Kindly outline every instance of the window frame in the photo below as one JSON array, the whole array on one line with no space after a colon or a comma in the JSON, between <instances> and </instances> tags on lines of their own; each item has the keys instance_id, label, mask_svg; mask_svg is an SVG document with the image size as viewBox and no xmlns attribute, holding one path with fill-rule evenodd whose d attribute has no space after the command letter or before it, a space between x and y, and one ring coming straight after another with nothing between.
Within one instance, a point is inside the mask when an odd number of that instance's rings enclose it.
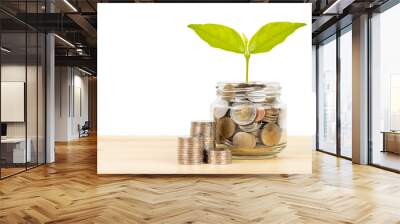
<instances>
[{"instance_id":1,"label":"window frame","mask_svg":"<svg viewBox=\"0 0 400 224\"><path fill-rule=\"evenodd\" d=\"M340 51L340 37L346 33L351 32L352 28L352 23L349 23L344 27L337 31L333 34L322 40L316 44L316 105L316 151L322 152L327 154L346 159L351 161L352 158L342 155L341 151L341 116L340 118L341 110L340 106L341 104L341 99L340 95L341 91L340 87L341 85L341 67L340 62L341 58ZM319 139L320 132L319 127L319 119L320 121L319 114L319 80L320 76L319 71L319 58L320 58L318 49L323 42L325 44L331 41L336 41L336 102L336 152L334 153L325 150L320 148Z\"/></svg>"}]
</instances>

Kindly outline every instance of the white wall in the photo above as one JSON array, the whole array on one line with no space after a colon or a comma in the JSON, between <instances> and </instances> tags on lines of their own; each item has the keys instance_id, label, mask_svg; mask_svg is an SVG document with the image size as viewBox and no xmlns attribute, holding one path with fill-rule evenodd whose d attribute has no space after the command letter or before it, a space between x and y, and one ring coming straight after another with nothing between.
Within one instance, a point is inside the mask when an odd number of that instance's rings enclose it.
<instances>
[{"instance_id":1,"label":"white wall","mask_svg":"<svg viewBox=\"0 0 400 224\"><path fill-rule=\"evenodd\" d=\"M75 69L74 81L73 86L74 84L74 91L75 96L73 96L75 100L75 104L73 110L75 110L73 114L74 115L72 121L71 119L72 125L71 123L72 129L72 134L73 138L75 138L79 137L79 133L77 128L78 124L83 125L85 121L88 121L88 77L86 76L84 77L79 71ZM80 99L79 97L80 94Z\"/></svg>"},{"instance_id":2,"label":"white wall","mask_svg":"<svg viewBox=\"0 0 400 224\"><path fill-rule=\"evenodd\" d=\"M1 65L1 81L6 81L4 82L11 81L26 82L26 74L29 82L29 87L36 86L36 79L32 77L35 76L36 78L36 66L29 66L25 67L25 65L11 64ZM28 127L28 137L30 137L29 135L34 132L36 137L36 125L37 115L32 111L36 112L37 103L36 100L36 88L27 88L28 93L27 94L28 99L27 100L27 106L29 107L27 115L28 121L29 122ZM8 137L25 137L25 130L26 122L7 122L7 133ZM2 110L6 110L6 108L2 108Z\"/></svg>"},{"instance_id":3,"label":"white wall","mask_svg":"<svg viewBox=\"0 0 400 224\"><path fill-rule=\"evenodd\" d=\"M151 4L98 4L98 135L183 135L188 133L191 120L210 119L210 105L216 99L215 86L218 81L245 81L245 57L241 55L211 48L186 26L192 23L221 23L232 27L250 37L264 24L276 21L304 22L308 25L301 28L270 52L252 56L250 60L249 77L251 81L276 81L282 84L282 97L288 106L288 135L313 135L315 131L315 94L312 90L311 47L311 4Z\"/></svg>"},{"instance_id":4,"label":"white wall","mask_svg":"<svg viewBox=\"0 0 400 224\"><path fill-rule=\"evenodd\" d=\"M88 120L88 78L81 72L75 68L69 67L56 67L55 98L55 124L56 122L55 131L55 141L67 141L79 138L78 128L78 124L83 125L84 122ZM82 108L78 108L80 104ZM82 109L81 114L79 109Z\"/></svg>"}]
</instances>

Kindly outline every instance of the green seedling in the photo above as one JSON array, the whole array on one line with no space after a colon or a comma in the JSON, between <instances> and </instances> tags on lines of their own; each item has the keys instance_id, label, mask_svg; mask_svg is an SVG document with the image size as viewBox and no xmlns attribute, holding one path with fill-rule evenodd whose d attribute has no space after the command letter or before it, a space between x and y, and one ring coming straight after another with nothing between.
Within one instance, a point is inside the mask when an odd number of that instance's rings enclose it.
<instances>
[{"instance_id":1,"label":"green seedling","mask_svg":"<svg viewBox=\"0 0 400 224\"><path fill-rule=\"evenodd\" d=\"M212 47L244 55L246 62L246 82L249 82L248 75L250 55L255 54L268 52L279 44L285 41L285 39L299 28L305 26L305 23L279 22L273 22L264 25L255 33L249 41L243 32L242 36L234 29L224 25L218 24L192 24L188 25L198 36Z\"/></svg>"}]
</instances>

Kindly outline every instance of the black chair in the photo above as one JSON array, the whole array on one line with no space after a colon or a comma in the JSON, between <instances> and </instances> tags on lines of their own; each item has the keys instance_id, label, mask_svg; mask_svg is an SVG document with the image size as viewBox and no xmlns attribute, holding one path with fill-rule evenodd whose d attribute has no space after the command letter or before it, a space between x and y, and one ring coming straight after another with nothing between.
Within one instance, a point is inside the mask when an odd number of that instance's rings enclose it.
<instances>
[{"instance_id":1,"label":"black chair","mask_svg":"<svg viewBox=\"0 0 400 224\"><path fill-rule=\"evenodd\" d=\"M89 135L89 130L90 128L89 121L85 121L85 122L82 126L78 125L79 134L79 138L84 137L90 136Z\"/></svg>"}]
</instances>

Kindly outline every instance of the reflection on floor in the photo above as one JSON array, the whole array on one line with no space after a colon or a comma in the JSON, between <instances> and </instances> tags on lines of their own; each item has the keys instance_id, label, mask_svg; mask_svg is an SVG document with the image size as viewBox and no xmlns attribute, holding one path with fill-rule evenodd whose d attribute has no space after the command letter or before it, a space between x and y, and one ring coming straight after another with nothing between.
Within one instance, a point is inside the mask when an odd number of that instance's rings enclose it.
<instances>
[{"instance_id":1,"label":"reflection on floor","mask_svg":"<svg viewBox=\"0 0 400 224\"><path fill-rule=\"evenodd\" d=\"M33 167L35 167L38 165L35 163L30 163L26 164L26 166L25 168L25 164L20 164L16 165L14 164L4 165L3 163L3 167L1 169L1 178L4 178L11 175L16 174L18 173L26 170L26 167L29 169Z\"/></svg>"},{"instance_id":2,"label":"reflection on floor","mask_svg":"<svg viewBox=\"0 0 400 224\"><path fill-rule=\"evenodd\" d=\"M356 165L347 160L317 152L313 152L313 174L307 175L155 175L96 175L96 139L90 137L66 144L56 144L56 163L42 166L0 181L0 223L234 223L398 223L400 219L400 191L400 175L395 173L369 166Z\"/></svg>"},{"instance_id":3,"label":"reflection on floor","mask_svg":"<svg viewBox=\"0 0 400 224\"><path fill-rule=\"evenodd\" d=\"M24 168L1 168L1 177L3 178L14 174L25 170L25 166Z\"/></svg>"},{"instance_id":4,"label":"reflection on floor","mask_svg":"<svg viewBox=\"0 0 400 224\"><path fill-rule=\"evenodd\" d=\"M381 166L388 167L392 169L400 170L400 155L395 153L387 152L375 151L373 155L373 164L376 164Z\"/></svg>"}]
</instances>

